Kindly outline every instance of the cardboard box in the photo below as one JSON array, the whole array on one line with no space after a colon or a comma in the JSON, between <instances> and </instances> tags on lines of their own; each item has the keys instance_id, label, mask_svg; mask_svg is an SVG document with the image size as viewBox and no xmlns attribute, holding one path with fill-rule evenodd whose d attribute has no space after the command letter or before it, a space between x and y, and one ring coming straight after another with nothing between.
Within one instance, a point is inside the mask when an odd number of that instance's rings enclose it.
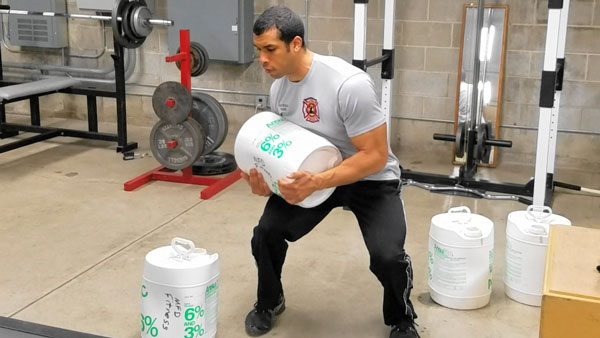
<instances>
[{"instance_id":1,"label":"cardboard box","mask_svg":"<svg viewBox=\"0 0 600 338\"><path fill-rule=\"evenodd\" d=\"M548 245L541 311L540 338L568 337L587 338L600 338L600 273L595 269L600 263L600 230L573 226L551 227Z\"/></svg>"}]
</instances>

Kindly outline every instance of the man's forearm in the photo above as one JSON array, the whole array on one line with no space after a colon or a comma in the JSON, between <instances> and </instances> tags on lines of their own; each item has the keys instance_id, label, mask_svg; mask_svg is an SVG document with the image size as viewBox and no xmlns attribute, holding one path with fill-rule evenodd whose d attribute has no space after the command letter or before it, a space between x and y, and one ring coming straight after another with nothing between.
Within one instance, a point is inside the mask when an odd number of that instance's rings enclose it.
<instances>
[{"instance_id":1,"label":"man's forearm","mask_svg":"<svg viewBox=\"0 0 600 338\"><path fill-rule=\"evenodd\" d=\"M345 160L339 165L324 172L315 175L318 182L318 190L352 183L370 175L377 173L384 167L387 161L387 153L384 155L374 151L370 153L368 152L360 151Z\"/></svg>"}]
</instances>

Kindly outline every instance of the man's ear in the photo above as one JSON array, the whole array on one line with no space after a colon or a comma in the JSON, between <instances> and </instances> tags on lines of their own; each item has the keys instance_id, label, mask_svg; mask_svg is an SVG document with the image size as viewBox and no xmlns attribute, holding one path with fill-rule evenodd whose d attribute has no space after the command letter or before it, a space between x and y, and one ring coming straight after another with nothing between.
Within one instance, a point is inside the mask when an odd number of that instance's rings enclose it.
<instances>
[{"instance_id":1,"label":"man's ear","mask_svg":"<svg viewBox=\"0 0 600 338\"><path fill-rule=\"evenodd\" d=\"M298 36L296 36L291 42L291 44L293 51L297 52L301 50L299 49L302 49L302 38Z\"/></svg>"}]
</instances>

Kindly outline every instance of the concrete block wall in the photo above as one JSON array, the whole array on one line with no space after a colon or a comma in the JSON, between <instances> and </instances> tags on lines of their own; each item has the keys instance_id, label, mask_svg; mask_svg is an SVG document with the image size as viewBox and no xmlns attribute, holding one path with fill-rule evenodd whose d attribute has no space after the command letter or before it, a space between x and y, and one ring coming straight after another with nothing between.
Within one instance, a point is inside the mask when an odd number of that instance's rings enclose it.
<instances>
[{"instance_id":1,"label":"concrete block wall","mask_svg":"<svg viewBox=\"0 0 600 338\"><path fill-rule=\"evenodd\" d=\"M463 6L471 1L459 0L397 0L396 5L395 40L396 60L391 132L392 147L398 154L427 152L432 160L451 161L451 144L432 140L432 133L452 133L454 119L456 87ZM557 165L593 165L600 168L600 89L600 0L571 0L567 49L567 64L559 127L584 133L560 133L558 139ZM500 150L500 161L517 161L534 162L537 132L539 89L546 32L547 0L487 0L486 4L508 5L509 13L504 90L501 117L500 137L513 140L514 148ZM136 50L138 57L137 67L128 87L127 106L129 124L152 126L157 119L152 110L150 97L136 94L151 95L154 86L169 80L179 81L179 72L175 65L163 62L167 52L167 33L166 28L156 27L143 46ZM307 40L309 48L319 53L339 56L350 61L352 54L354 3L350 0L308 0L309 7ZM212 63L205 74L193 80L193 87L267 94L271 81L264 73L259 61L246 65ZM104 49L103 41L112 50L112 31L98 22L83 20L69 20L69 54L96 55ZM252 95L212 92L224 105L230 121L230 132L234 135L244 121L256 111ZM113 65L108 52L98 59L82 58L68 58L64 62L58 52L13 53L3 50L4 60L36 60L41 62L92 67L105 67ZM380 53L383 34L384 0L370 0L368 6L368 26L367 55L371 59ZM86 119L85 100L72 96L48 96L50 110L42 115ZM305 0L254 0L254 11L257 16L269 6L279 4L288 6L305 19ZM113 99L101 99L99 104L100 121L115 121L115 104ZM156 17L167 17L166 0L156 0ZM76 0L67 0L69 12L77 12ZM14 105L10 111L23 114L26 105ZM379 66L368 70L378 84Z\"/></svg>"}]
</instances>

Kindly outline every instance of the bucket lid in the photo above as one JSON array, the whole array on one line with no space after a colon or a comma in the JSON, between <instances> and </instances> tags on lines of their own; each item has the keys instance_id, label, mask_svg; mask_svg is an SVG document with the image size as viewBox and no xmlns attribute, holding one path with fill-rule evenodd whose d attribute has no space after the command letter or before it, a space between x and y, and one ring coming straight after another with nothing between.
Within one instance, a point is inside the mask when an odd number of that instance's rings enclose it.
<instances>
[{"instance_id":1,"label":"bucket lid","mask_svg":"<svg viewBox=\"0 0 600 338\"><path fill-rule=\"evenodd\" d=\"M534 243L547 244L550 226L555 225L563 225L570 226L571 222L565 217L552 213L552 208L545 206L541 206L529 205L525 211L521 210L512 212L508 215L507 222L507 235L520 239L524 241Z\"/></svg>"},{"instance_id":2,"label":"bucket lid","mask_svg":"<svg viewBox=\"0 0 600 338\"><path fill-rule=\"evenodd\" d=\"M144 278L153 282L160 284L175 286L188 286L201 284L211 279L219 274L218 257L218 253L208 254L206 250L202 248L196 248L194 244L191 240L176 237L171 240L171 245L158 248L151 251L145 257Z\"/></svg>"},{"instance_id":3,"label":"bucket lid","mask_svg":"<svg viewBox=\"0 0 600 338\"><path fill-rule=\"evenodd\" d=\"M472 246L477 247L490 244L493 244L493 229L494 225L491 220L483 216L472 213L469 208L464 206L449 209L448 212L436 215L432 218L430 230L430 235L435 239L450 245L463 246Z\"/></svg>"}]
</instances>

